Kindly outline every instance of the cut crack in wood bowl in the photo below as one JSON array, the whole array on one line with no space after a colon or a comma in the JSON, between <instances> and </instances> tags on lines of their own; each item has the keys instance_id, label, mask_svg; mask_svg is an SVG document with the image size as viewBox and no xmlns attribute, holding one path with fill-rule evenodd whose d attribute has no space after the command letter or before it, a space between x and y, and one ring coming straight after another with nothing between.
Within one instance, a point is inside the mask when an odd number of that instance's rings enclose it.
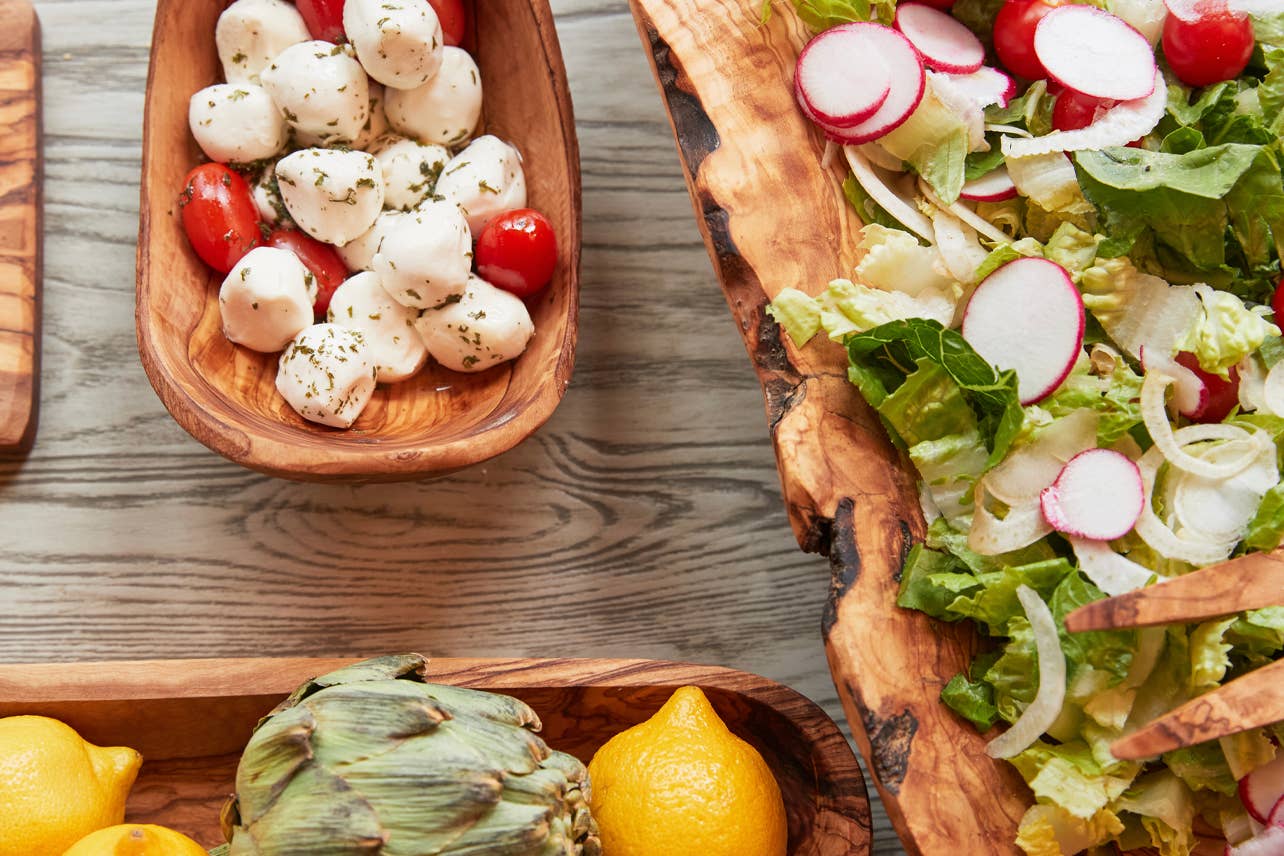
<instances>
[{"instance_id":1,"label":"cut crack in wood bowl","mask_svg":"<svg viewBox=\"0 0 1284 856\"><path fill-rule=\"evenodd\" d=\"M352 430L339 431L302 420L275 391L277 356L236 347L223 336L217 296L223 277L203 264L189 246L180 221L178 199L187 172L205 159L187 129L190 94L221 79L213 35L223 0L159 0L155 19L144 131L136 316L139 353L152 385L176 421L200 442L235 462L275 476L312 481L391 481L442 475L490 458L515 446L549 418L569 385L576 345L581 216L579 153L563 63L548 0L475 0L467 4L477 32L470 49L480 65L484 87L483 129L513 142L524 155L530 205L547 215L558 235L559 263L551 286L529 303L536 333L527 351L514 362L476 374L461 374L431 365L410 381L380 388Z\"/></svg>"},{"instance_id":2,"label":"cut crack in wood bowl","mask_svg":"<svg viewBox=\"0 0 1284 856\"><path fill-rule=\"evenodd\" d=\"M781 786L789 818L790 853L796 856L861 856L869 852L871 827L868 801L858 764L839 728L820 708L792 690L761 677L724 668L640 660L505 659L436 659L429 662L428 681L507 693L528 702L543 721L542 737L553 747L587 760L613 735L650 717L678 686L699 685L731 729L761 751ZM354 661L335 659L256 659L24 665L0 665L0 716L36 714L60 718L97 745L125 745L138 749L146 759L128 807L129 821L170 825L208 847L222 842L218 812L232 790L236 763L255 723L303 681Z\"/></svg>"}]
</instances>

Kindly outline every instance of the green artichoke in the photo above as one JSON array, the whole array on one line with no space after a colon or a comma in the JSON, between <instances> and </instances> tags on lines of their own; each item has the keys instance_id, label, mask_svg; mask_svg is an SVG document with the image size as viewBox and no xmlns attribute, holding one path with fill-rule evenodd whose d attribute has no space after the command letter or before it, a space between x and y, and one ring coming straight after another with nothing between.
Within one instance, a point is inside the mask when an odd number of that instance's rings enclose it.
<instances>
[{"instance_id":1,"label":"green artichoke","mask_svg":"<svg viewBox=\"0 0 1284 856\"><path fill-rule=\"evenodd\" d=\"M424 683L425 657L412 654L371 659L307 682L259 723L241 759L236 776L236 791L223 813L228 856L422 856L429 854L489 854L493 856L598 856L597 830L589 812L587 770L576 758L552 750L537 736L540 720L526 704L509 696Z\"/></svg>"}]
</instances>

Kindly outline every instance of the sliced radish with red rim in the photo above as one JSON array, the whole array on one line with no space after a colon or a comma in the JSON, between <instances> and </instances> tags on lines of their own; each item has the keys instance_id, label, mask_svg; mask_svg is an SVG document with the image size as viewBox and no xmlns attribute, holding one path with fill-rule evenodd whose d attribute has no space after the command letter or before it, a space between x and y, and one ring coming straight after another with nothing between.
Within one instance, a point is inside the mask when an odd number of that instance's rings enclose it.
<instances>
[{"instance_id":1,"label":"sliced radish with red rim","mask_svg":"<svg viewBox=\"0 0 1284 856\"><path fill-rule=\"evenodd\" d=\"M1145 497L1140 471L1136 463L1124 455L1108 449L1091 449L1077 455L1067 463L1055 481L1040 494L1040 503L1044 518L1055 530L1071 536L1096 541L1107 541L1122 537L1132 529L1142 511Z\"/></svg>"},{"instance_id":2,"label":"sliced radish with red rim","mask_svg":"<svg viewBox=\"0 0 1284 856\"><path fill-rule=\"evenodd\" d=\"M1126 101L1144 98L1154 92L1156 65L1152 47L1138 31L1116 16L1092 6L1066 5L1054 9L1040 20L1035 30L1033 50L1051 78L1069 89L1096 98Z\"/></svg>"},{"instance_id":3,"label":"sliced radish with red rim","mask_svg":"<svg viewBox=\"0 0 1284 856\"><path fill-rule=\"evenodd\" d=\"M962 324L962 335L981 357L1002 370L1016 370L1019 398L1022 405L1032 404L1050 395L1068 376L1082 349L1085 320L1083 302L1068 272L1058 264L1041 258L1022 258L1008 263L996 270L978 285L966 308Z\"/></svg>"},{"instance_id":4,"label":"sliced radish with red rim","mask_svg":"<svg viewBox=\"0 0 1284 856\"><path fill-rule=\"evenodd\" d=\"M921 3L898 4L895 14L895 26L907 38L929 67L940 71L964 74L975 72L983 66L985 54L984 47L975 34L959 21L948 14Z\"/></svg>"},{"instance_id":5,"label":"sliced radish with red rim","mask_svg":"<svg viewBox=\"0 0 1284 856\"><path fill-rule=\"evenodd\" d=\"M845 144L858 144L878 139L903 124L922 100L926 84L926 75L918 54L908 40L900 33L890 28L874 24L846 24L826 32L857 26L868 28L871 49L877 49L885 63L890 75L890 90L884 102L873 115L857 125L847 128L829 127L825 129L832 137Z\"/></svg>"},{"instance_id":6,"label":"sliced radish with red rim","mask_svg":"<svg viewBox=\"0 0 1284 856\"><path fill-rule=\"evenodd\" d=\"M1262 823L1268 822L1278 804L1284 797L1284 754L1280 754L1272 761L1256 768L1239 780L1238 791L1242 803L1253 818Z\"/></svg>"},{"instance_id":7,"label":"sliced radish with red rim","mask_svg":"<svg viewBox=\"0 0 1284 856\"><path fill-rule=\"evenodd\" d=\"M1017 190L1005 166L1001 165L995 169L978 178L965 183L960 193L961 198L973 201L984 201L989 202L1006 200L1017 196Z\"/></svg>"},{"instance_id":8,"label":"sliced radish with red rim","mask_svg":"<svg viewBox=\"0 0 1284 856\"><path fill-rule=\"evenodd\" d=\"M983 66L976 71L966 74L949 74L950 80L958 88L970 96L983 108L993 105L1006 107L1016 92L1016 83L1009 75L997 69L987 66Z\"/></svg>"},{"instance_id":9,"label":"sliced radish with red rim","mask_svg":"<svg viewBox=\"0 0 1284 856\"><path fill-rule=\"evenodd\" d=\"M873 115L887 100L891 86L890 72L880 49L882 25L866 23L855 23L830 29L814 37L800 54L796 68L795 89L803 110L816 122L834 128L847 128L856 125Z\"/></svg>"},{"instance_id":10,"label":"sliced radish with red rim","mask_svg":"<svg viewBox=\"0 0 1284 856\"><path fill-rule=\"evenodd\" d=\"M1270 826L1254 837L1232 847L1228 844L1224 852L1228 856L1281 856L1284 852L1284 827L1278 826Z\"/></svg>"}]
</instances>

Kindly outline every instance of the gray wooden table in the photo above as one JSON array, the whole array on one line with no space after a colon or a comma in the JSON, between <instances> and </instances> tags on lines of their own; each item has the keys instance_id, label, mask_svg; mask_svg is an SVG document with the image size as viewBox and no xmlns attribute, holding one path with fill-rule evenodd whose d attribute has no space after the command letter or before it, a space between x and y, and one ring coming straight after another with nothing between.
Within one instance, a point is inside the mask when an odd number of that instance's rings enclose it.
<instances>
[{"instance_id":1,"label":"gray wooden table","mask_svg":"<svg viewBox=\"0 0 1284 856\"><path fill-rule=\"evenodd\" d=\"M42 0L46 172L43 386L37 447L25 462L0 462L0 661L352 654L414 649L442 656L586 655L666 658L729 665L788 683L843 720L820 639L820 615L829 580L826 561L797 551L783 508L758 387L698 236L668 126L625 0L553 0L578 118L584 177L583 293L578 358L572 387L552 420L527 442L496 460L442 481L400 485L316 487L270 479L225 462L176 427L151 389L137 360L133 316L141 121L153 8L149 0ZM876 853L902 852L881 811L876 814Z\"/></svg>"}]
</instances>

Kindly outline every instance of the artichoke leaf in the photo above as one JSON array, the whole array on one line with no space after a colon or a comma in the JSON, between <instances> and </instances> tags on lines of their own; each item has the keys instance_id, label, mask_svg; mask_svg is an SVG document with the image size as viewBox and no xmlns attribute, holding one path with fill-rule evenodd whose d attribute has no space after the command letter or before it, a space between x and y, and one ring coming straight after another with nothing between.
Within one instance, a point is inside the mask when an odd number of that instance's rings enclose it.
<instances>
[{"instance_id":1,"label":"artichoke leaf","mask_svg":"<svg viewBox=\"0 0 1284 856\"><path fill-rule=\"evenodd\" d=\"M318 761L327 766L377 755L390 751L406 739L431 733L451 717L448 711L425 695L423 685L402 681L388 680L335 686L324 689L307 699L301 706L311 711L317 723L313 747Z\"/></svg>"},{"instance_id":2,"label":"artichoke leaf","mask_svg":"<svg viewBox=\"0 0 1284 856\"><path fill-rule=\"evenodd\" d=\"M268 811L258 819L234 830L231 851L232 856L260 852L274 856L360 856L364 854L389 854L386 835L377 813L370 803L341 777L316 764L310 764L297 772ZM242 837L252 838L253 848L243 850Z\"/></svg>"},{"instance_id":3,"label":"artichoke leaf","mask_svg":"<svg viewBox=\"0 0 1284 856\"><path fill-rule=\"evenodd\" d=\"M504 799L522 803L543 805L564 803L570 785L564 772L544 766L536 769L527 775L506 777L504 784Z\"/></svg>"},{"instance_id":4,"label":"artichoke leaf","mask_svg":"<svg viewBox=\"0 0 1284 856\"><path fill-rule=\"evenodd\" d=\"M473 715L484 717L493 721L531 729L538 732L542 725L537 715L527 704L513 697L469 688L432 684L428 684L421 688L427 696L453 709L467 710Z\"/></svg>"},{"instance_id":5,"label":"artichoke leaf","mask_svg":"<svg viewBox=\"0 0 1284 856\"><path fill-rule=\"evenodd\" d=\"M481 717L469 717L465 722L458 718L443 724L437 731L448 733L456 739L474 749L480 758L497 765L508 774L526 775L537 769L550 754L550 750L541 738L526 729L503 724Z\"/></svg>"},{"instance_id":6,"label":"artichoke leaf","mask_svg":"<svg viewBox=\"0 0 1284 856\"><path fill-rule=\"evenodd\" d=\"M304 706L283 711L260 725L251 738L244 756L251 759L238 767L236 782L236 802L234 807L243 823L252 823L267 813L294 776L313 758L312 739L317 723L310 710Z\"/></svg>"},{"instance_id":7,"label":"artichoke leaf","mask_svg":"<svg viewBox=\"0 0 1284 856\"><path fill-rule=\"evenodd\" d=\"M453 856L524 856L542 852L552 836L553 806L538 806L502 801L480 821L452 844L448 852ZM388 856L411 856L411 851L395 851L387 849Z\"/></svg>"},{"instance_id":8,"label":"artichoke leaf","mask_svg":"<svg viewBox=\"0 0 1284 856\"><path fill-rule=\"evenodd\" d=\"M421 683L425 681L428 659L420 654L411 653L402 655L389 655L365 660L312 679L301 685L267 717L260 721L260 726L276 713L294 707L312 695L330 686L396 679L415 681Z\"/></svg>"}]
</instances>

